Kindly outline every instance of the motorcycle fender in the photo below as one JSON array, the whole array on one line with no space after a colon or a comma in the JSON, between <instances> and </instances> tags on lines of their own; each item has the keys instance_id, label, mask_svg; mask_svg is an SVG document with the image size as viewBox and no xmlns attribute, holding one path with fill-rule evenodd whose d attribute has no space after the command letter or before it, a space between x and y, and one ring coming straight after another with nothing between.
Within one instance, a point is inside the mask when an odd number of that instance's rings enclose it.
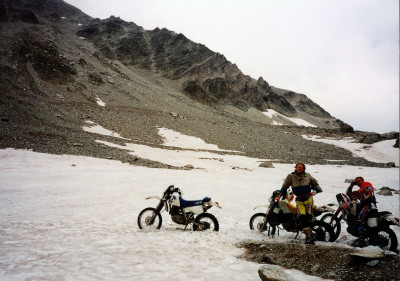
<instances>
[{"instance_id":1,"label":"motorcycle fender","mask_svg":"<svg viewBox=\"0 0 400 281\"><path fill-rule=\"evenodd\" d=\"M400 222L398 222L392 214L387 214L379 218L387 221L390 223L390 224L400 226Z\"/></svg>"},{"instance_id":2,"label":"motorcycle fender","mask_svg":"<svg viewBox=\"0 0 400 281\"><path fill-rule=\"evenodd\" d=\"M215 206L219 208L222 208L218 202L215 202L210 200L209 202L211 206Z\"/></svg>"},{"instance_id":3,"label":"motorcycle fender","mask_svg":"<svg viewBox=\"0 0 400 281\"><path fill-rule=\"evenodd\" d=\"M264 205L259 205L253 208L254 211L255 209L263 207L263 208L267 207L268 209L268 205L266 204L262 204Z\"/></svg>"},{"instance_id":4,"label":"motorcycle fender","mask_svg":"<svg viewBox=\"0 0 400 281\"><path fill-rule=\"evenodd\" d=\"M145 200L154 199L160 200L162 199L158 196L152 196L144 198L147 199Z\"/></svg>"},{"instance_id":5,"label":"motorcycle fender","mask_svg":"<svg viewBox=\"0 0 400 281\"><path fill-rule=\"evenodd\" d=\"M197 214L197 215L202 213L204 212L203 207L202 205L197 205L199 206L196 206L184 208L185 213L187 212L191 212Z\"/></svg>"}]
</instances>

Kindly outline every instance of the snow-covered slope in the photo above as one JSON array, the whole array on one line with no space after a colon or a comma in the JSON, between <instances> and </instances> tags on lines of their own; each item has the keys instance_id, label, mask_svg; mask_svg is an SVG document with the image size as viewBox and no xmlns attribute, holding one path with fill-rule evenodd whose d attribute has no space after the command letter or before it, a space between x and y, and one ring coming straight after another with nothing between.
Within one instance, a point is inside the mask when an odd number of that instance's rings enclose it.
<instances>
[{"instance_id":1,"label":"snow-covered slope","mask_svg":"<svg viewBox=\"0 0 400 281\"><path fill-rule=\"evenodd\" d=\"M256 241L275 240L303 243L304 236L293 241L295 234L282 231L279 237L272 238L249 229L248 223L256 205L265 204L272 191L279 188L287 174L293 171L293 165L283 164L274 164L274 168L258 168L260 159L242 158L235 162L230 157L240 157L209 152L190 150L193 139L185 138L187 142L183 145L179 135L169 130L160 130L169 145L188 148L170 155L165 150L153 151L150 147L133 148L131 153L166 154L164 158L179 161L180 157L201 168L189 170L154 169L134 166L116 161L64 155L60 156L13 149L0 150L0 280L236 280L260 280L257 273L259 265L236 258L244 252L234 244L246 240ZM215 233L202 233L185 230L172 222L167 213L163 213L163 227L158 231L148 232L138 229L137 216L143 208L157 205L156 200L145 200L146 196L159 195L171 183L183 189L185 199L198 199L208 196L222 205L222 209L213 208L209 211L219 219L220 231ZM399 168L372 168L349 166L339 166L307 165L307 171L317 179L324 191L315 197L316 205L335 203L335 194L342 192L347 188L346 179L362 176L378 189L384 186L399 189ZM380 209L389 210L399 217L399 196L377 196ZM326 245L349 247L354 238L343 231L337 242ZM201 149L217 149L201 142ZM291 275L301 276L300 272L288 270ZM396 233L400 239L400 228L394 228ZM320 280L308 275L306 280ZM231 169L239 164L240 169Z\"/></svg>"},{"instance_id":2,"label":"snow-covered slope","mask_svg":"<svg viewBox=\"0 0 400 281\"><path fill-rule=\"evenodd\" d=\"M366 159L372 162L385 163L392 162L399 166L399 149L394 147L396 141L395 139L382 141L371 144L365 144L357 142L354 138L322 138L317 136L309 135L303 135L304 138L315 141L322 142L335 145L346 149L350 151L355 155Z\"/></svg>"},{"instance_id":3,"label":"snow-covered slope","mask_svg":"<svg viewBox=\"0 0 400 281\"><path fill-rule=\"evenodd\" d=\"M272 123L272 125L283 125L283 124L275 120L283 120L287 122L288 121L295 124L299 126L312 127L317 127L317 126L300 118L291 118L283 115L279 113L272 109L268 109L268 111L262 113L271 119L273 120Z\"/></svg>"}]
</instances>

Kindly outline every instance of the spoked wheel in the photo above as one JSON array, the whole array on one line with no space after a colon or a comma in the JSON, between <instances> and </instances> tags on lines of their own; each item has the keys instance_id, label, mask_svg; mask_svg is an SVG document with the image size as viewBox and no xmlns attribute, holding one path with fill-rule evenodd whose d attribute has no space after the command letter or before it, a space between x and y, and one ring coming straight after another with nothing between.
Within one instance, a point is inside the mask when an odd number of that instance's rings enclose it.
<instances>
[{"instance_id":1,"label":"spoked wheel","mask_svg":"<svg viewBox=\"0 0 400 281\"><path fill-rule=\"evenodd\" d=\"M155 229L160 229L160 228L162 224L162 218L161 214L157 213L155 208L150 208L145 209L141 211L138 217L138 225L140 229L144 229L148 230Z\"/></svg>"},{"instance_id":2,"label":"spoked wheel","mask_svg":"<svg viewBox=\"0 0 400 281\"><path fill-rule=\"evenodd\" d=\"M341 231L341 225L340 221L337 217L333 218L334 215L331 213L329 213L322 216L320 220L331 225L334 231L333 240L331 241L335 241L339 236Z\"/></svg>"},{"instance_id":3,"label":"spoked wheel","mask_svg":"<svg viewBox=\"0 0 400 281\"><path fill-rule=\"evenodd\" d=\"M267 222L265 222L267 215L264 213L255 213L251 218L249 223L251 231L252 230L256 230L262 232L268 230L268 235L274 235L276 231L276 226L269 226L271 225Z\"/></svg>"},{"instance_id":4,"label":"spoked wheel","mask_svg":"<svg viewBox=\"0 0 400 281\"><path fill-rule=\"evenodd\" d=\"M193 230L196 231L218 231L219 229L219 225L218 221L215 216L209 213L202 213L195 218L193 225Z\"/></svg>"},{"instance_id":5,"label":"spoked wheel","mask_svg":"<svg viewBox=\"0 0 400 281\"><path fill-rule=\"evenodd\" d=\"M376 231L371 231L367 238L370 245L377 246L382 249L385 250L394 251L392 252L397 252L398 242L396 235L393 230L388 227L382 228L378 227Z\"/></svg>"},{"instance_id":6,"label":"spoked wheel","mask_svg":"<svg viewBox=\"0 0 400 281\"><path fill-rule=\"evenodd\" d=\"M334 232L333 227L325 222L323 222L318 220L313 222L311 226L312 234L313 238L317 241L332 242L335 240L334 237Z\"/></svg>"}]
</instances>

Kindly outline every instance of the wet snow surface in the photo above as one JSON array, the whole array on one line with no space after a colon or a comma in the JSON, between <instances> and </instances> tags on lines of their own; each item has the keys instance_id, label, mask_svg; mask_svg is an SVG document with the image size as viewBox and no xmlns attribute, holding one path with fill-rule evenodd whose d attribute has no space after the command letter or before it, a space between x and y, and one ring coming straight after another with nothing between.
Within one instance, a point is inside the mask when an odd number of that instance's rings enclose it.
<instances>
[{"instance_id":1,"label":"wet snow surface","mask_svg":"<svg viewBox=\"0 0 400 281\"><path fill-rule=\"evenodd\" d=\"M73 156L59 156L19 150L6 149L0 152L0 280L260 280L257 271L260 265L237 258L244 250L235 246L238 242L247 241L259 242L276 240L304 243L304 236L294 240L295 234L282 231L279 237L272 238L249 229L249 219L255 213L266 209L252 210L255 206L264 204L274 189L279 189L286 175L293 171L293 165L274 164L274 168L258 168L259 159L246 158L245 167L232 169L231 162L220 160L231 156L210 153L208 168L189 170L172 170L137 167L115 161ZM155 207L158 201L144 199L149 196L158 195L170 184L174 184L182 189L184 198L189 200L200 199L207 196L220 203L223 209L213 208L209 211L219 219L220 231L211 233L194 232L172 222L167 213L162 213L163 225L159 231L142 231L137 227L137 216L144 207ZM348 166L336 166L308 165L307 169L319 182L324 192L314 197L317 205L335 203L335 194L344 192L348 185L343 181L359 175L372 182L376 189L386 186L399 189L399 168L384 169ZM399 218L399 196L376 196L380 210L390 210ZM343 231L338 241L327 245L348 247L355 239ZM315 277L304 276L298 271L288 270L292 275L304 280L321 280ZM168 130L163 130L164 137L168 139ZM396 227L395 232L400 238L400 228ZM173 137L179 140L179 135L174 132ZM195 160L196 151L191 151ZM174 146L169 138L168 145Z\"/></svg>"}]
</instances>

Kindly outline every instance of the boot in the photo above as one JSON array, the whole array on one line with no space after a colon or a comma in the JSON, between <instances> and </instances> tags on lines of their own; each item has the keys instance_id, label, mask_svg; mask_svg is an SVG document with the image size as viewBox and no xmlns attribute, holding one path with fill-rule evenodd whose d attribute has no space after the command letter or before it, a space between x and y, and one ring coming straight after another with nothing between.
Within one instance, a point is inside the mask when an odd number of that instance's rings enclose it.
<instances>
[{"instance_id":1,"label":"boot","mask_svg":"<svg viewBox=\"0 0 400 281\"><path fill-rule=\"evenodd\" d=\"M307 239L306 237L305 244L309 244L314 245L315 244L314 240L310 237L308 237Z\"/></svg>"},{"instance_id":2,"label":"boot","mask_svg":"<svg viewBox=\"0 0 400 281\"><path fill-rule=\"evenodd\" d=\"M311 228L307 227L308 228L304 228L303 231L306 236L306 239L305 244L315 244L313 238L311 236L311 232L312 234Z\"/></svg>"},{"instance_id":3,"label":"boot","mask_svg":"<svg viewBox=\"0 0 400 281\"><path fill-rule=\"evenodd\" d=\"M352 244L353 247L357 247L361 248L366 247L368 246L367 242L363 239L359 238L360 239L356 239Z\"/></svg>"}]
</instances>

